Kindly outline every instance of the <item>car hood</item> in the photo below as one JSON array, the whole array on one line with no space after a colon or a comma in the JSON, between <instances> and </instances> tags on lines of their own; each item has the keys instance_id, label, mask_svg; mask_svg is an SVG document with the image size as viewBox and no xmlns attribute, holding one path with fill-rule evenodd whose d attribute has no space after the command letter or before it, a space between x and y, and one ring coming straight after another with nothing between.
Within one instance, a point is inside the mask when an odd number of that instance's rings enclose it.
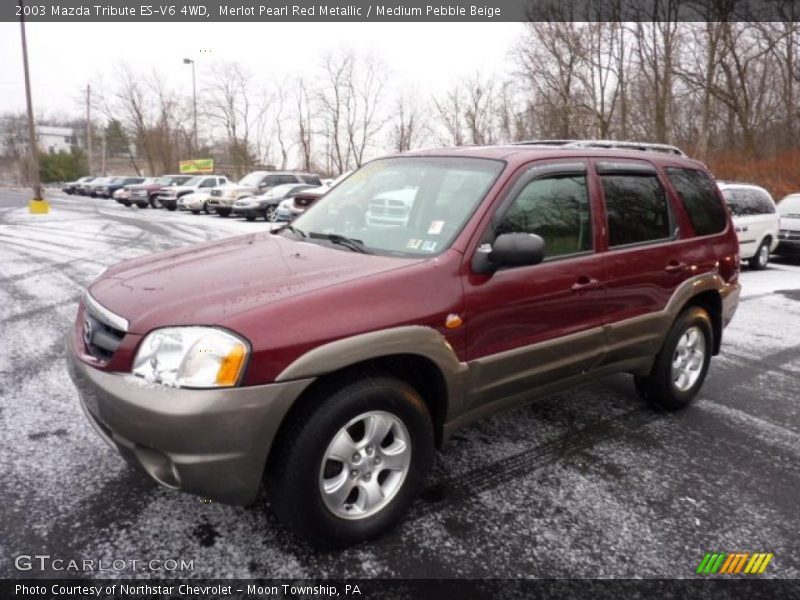
<instances>
[{"instance_id":1,"label":"car hood","mask_svg":"<svg viewBox=\"0 0 800 600\"><path fill-rule=\"evenodd\" d=\"M255 186L247 186L241 185L234 183L227 183L229 184L224 184L220 186L217 186L213 189L224 191L222 192L233 191L246 191L253 190Z\"/></svg>"},{"instance_id":2,"label":"car hood","mask_svg":"<svg viewBox=\"0 0 800 600\"><path fill-rule=\"evenodd\" d=\"M780 215L780 228L785 230L796 231L800 231L800 214L789 214L785 215Z\"/></svg>"},{"instance_id":3,"label":"car hood","mask_svg":"<svg viewBox=\"0 0 800 600\"><path fill-rule=\"evenodd\" d=\"M408 267L422 260L359 254L306 242L296 242L268 232L262 232L137 258L112 267L89 287L89 292L96 301L129 321L131 333L143 334L157 327L177 325L223 325L226 319L240 313L305 294L395 269Z\"/></svg>"}]
</instances>

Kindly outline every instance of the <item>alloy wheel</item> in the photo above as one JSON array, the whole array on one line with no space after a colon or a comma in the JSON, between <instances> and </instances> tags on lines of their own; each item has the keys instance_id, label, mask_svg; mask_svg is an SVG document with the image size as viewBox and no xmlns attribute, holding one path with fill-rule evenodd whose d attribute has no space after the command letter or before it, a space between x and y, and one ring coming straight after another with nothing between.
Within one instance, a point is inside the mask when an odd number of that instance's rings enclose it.
<instances>
[{"instance_id":1,"label":"alloy wheel","mask_svg":"<svg viewBox=\"0 0 800 600\"><path fill-rule=\"evenodd\" d=\"M351 520L363 519L377 513L390 503L401 488L411 466L411 443L408 430L401 420L393 414L383 411L370 411L355 417L337 432L324 453L319 476L319 490L325 505L333 514L341 518Z\"/></svg>"}]
</instances>

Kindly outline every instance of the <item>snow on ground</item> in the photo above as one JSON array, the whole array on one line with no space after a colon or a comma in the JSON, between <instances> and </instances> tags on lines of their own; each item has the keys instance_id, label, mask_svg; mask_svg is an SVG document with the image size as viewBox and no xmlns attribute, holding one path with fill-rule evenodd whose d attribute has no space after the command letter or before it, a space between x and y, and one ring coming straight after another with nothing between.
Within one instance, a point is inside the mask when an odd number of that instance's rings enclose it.
<instances>
[{"instance_id":1,"label":"snow on ground","mask_svg":"<svg viewBox=\"0 0 800 600\"><path fill-rule=\"evenodd\" d=\"M656 413L639 402L627 377L619 376L485 420L457 434L439 454L427 489L400 527L374 542L334 554L315 551L283 530L260 504L245 509L201 502L197 497L164 490L127 465L93 431L82 414L64 366L63 334L74 318L76 302L83 288L111 264L155 251L265 229L266 223L122 207L111 201L53 195L50 215L28 215L21 195L0 191L0 494L0 576L15 575L11 557L21 553L85 559L193 559L192 577L690 577L706 551L775 552L767 577L800 577L800 544L798 540L800 464L800 263L780 262L761 272L742 271L743 295L738 313L725 334L723 354L713 360L711 373L694 407L677 414ZM165 576L144 572L107 573L103 576Z\"/></svg>"}]
</instances>

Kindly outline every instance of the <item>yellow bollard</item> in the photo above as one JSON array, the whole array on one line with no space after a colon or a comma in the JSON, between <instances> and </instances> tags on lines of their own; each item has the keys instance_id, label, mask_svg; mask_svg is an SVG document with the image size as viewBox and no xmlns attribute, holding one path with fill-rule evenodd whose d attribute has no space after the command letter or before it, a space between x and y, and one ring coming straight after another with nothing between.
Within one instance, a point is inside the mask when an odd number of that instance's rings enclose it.
<instances>
[{"instance_id":1,"label":"yellow bollard","mask_svg":"<svg viewBox=\"0 0 800 600\"><path fill-rule=\"evenodd\" d=\"M43 199L39 198L37 199L33 199L29 201L29 214L48 214L50 209L49 203Z\"/></svg>"}]
</instances>

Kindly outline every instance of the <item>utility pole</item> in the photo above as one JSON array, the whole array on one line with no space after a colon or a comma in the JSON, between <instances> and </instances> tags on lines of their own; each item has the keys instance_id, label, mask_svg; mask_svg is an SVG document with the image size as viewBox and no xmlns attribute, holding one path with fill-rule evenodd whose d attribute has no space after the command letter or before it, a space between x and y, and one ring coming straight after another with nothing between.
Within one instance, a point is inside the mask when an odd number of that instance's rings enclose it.
<instances>
[{"instance_id":1,"label":"utility pole","mask_svg":"<svg viewBox=\"0 0 800 600\"><path fill-rule=\"evenodd\" d=\"M49 204L43 198L39 169L38 152L38 145L34 123L29 67L28 63L27 44L24 17L24 7L23 0L19 0L22 52L26 95L29 149L30 154L29 159L34 197L29 203L29 213L44 214L49 212Z\"/></svg>"},{"instance_id":2,"label":"utility pole","mask_svg":"<svg viewBox=\"0 0 800 600\"><path fill-rule=\"evenodd\" d=\"M107 168L106 163L106 133L104 130L101 135L101 172L104 177L107 173L106 172Z\"/></svg>"},{"instance_id":3,"label":"utility pole","mask_svg":"<svg viewBox=\"0 0 800 600\"><path fill-rule=\"evenodd\" d=\"M183 61L184 64L191 64L192 68L193 99L193 119L194 147L194 152L197 153L199 146L198 141L197 118L197 105L196 88L195 65L194 59L184 58Z\"/></svg>"},{"instance_id":4,"label":"utility pole","mask_svg":"<svg viewBox=\"0 0 800 600\"><path fill-rule=\"evenodd\" d=\"M89 84L87 84L86 93L86 127L87 149L87 157L88 169L90 176L94 173L92 161L92 139L91 116L91 89Z\"/></svg>"}]
</instances>

